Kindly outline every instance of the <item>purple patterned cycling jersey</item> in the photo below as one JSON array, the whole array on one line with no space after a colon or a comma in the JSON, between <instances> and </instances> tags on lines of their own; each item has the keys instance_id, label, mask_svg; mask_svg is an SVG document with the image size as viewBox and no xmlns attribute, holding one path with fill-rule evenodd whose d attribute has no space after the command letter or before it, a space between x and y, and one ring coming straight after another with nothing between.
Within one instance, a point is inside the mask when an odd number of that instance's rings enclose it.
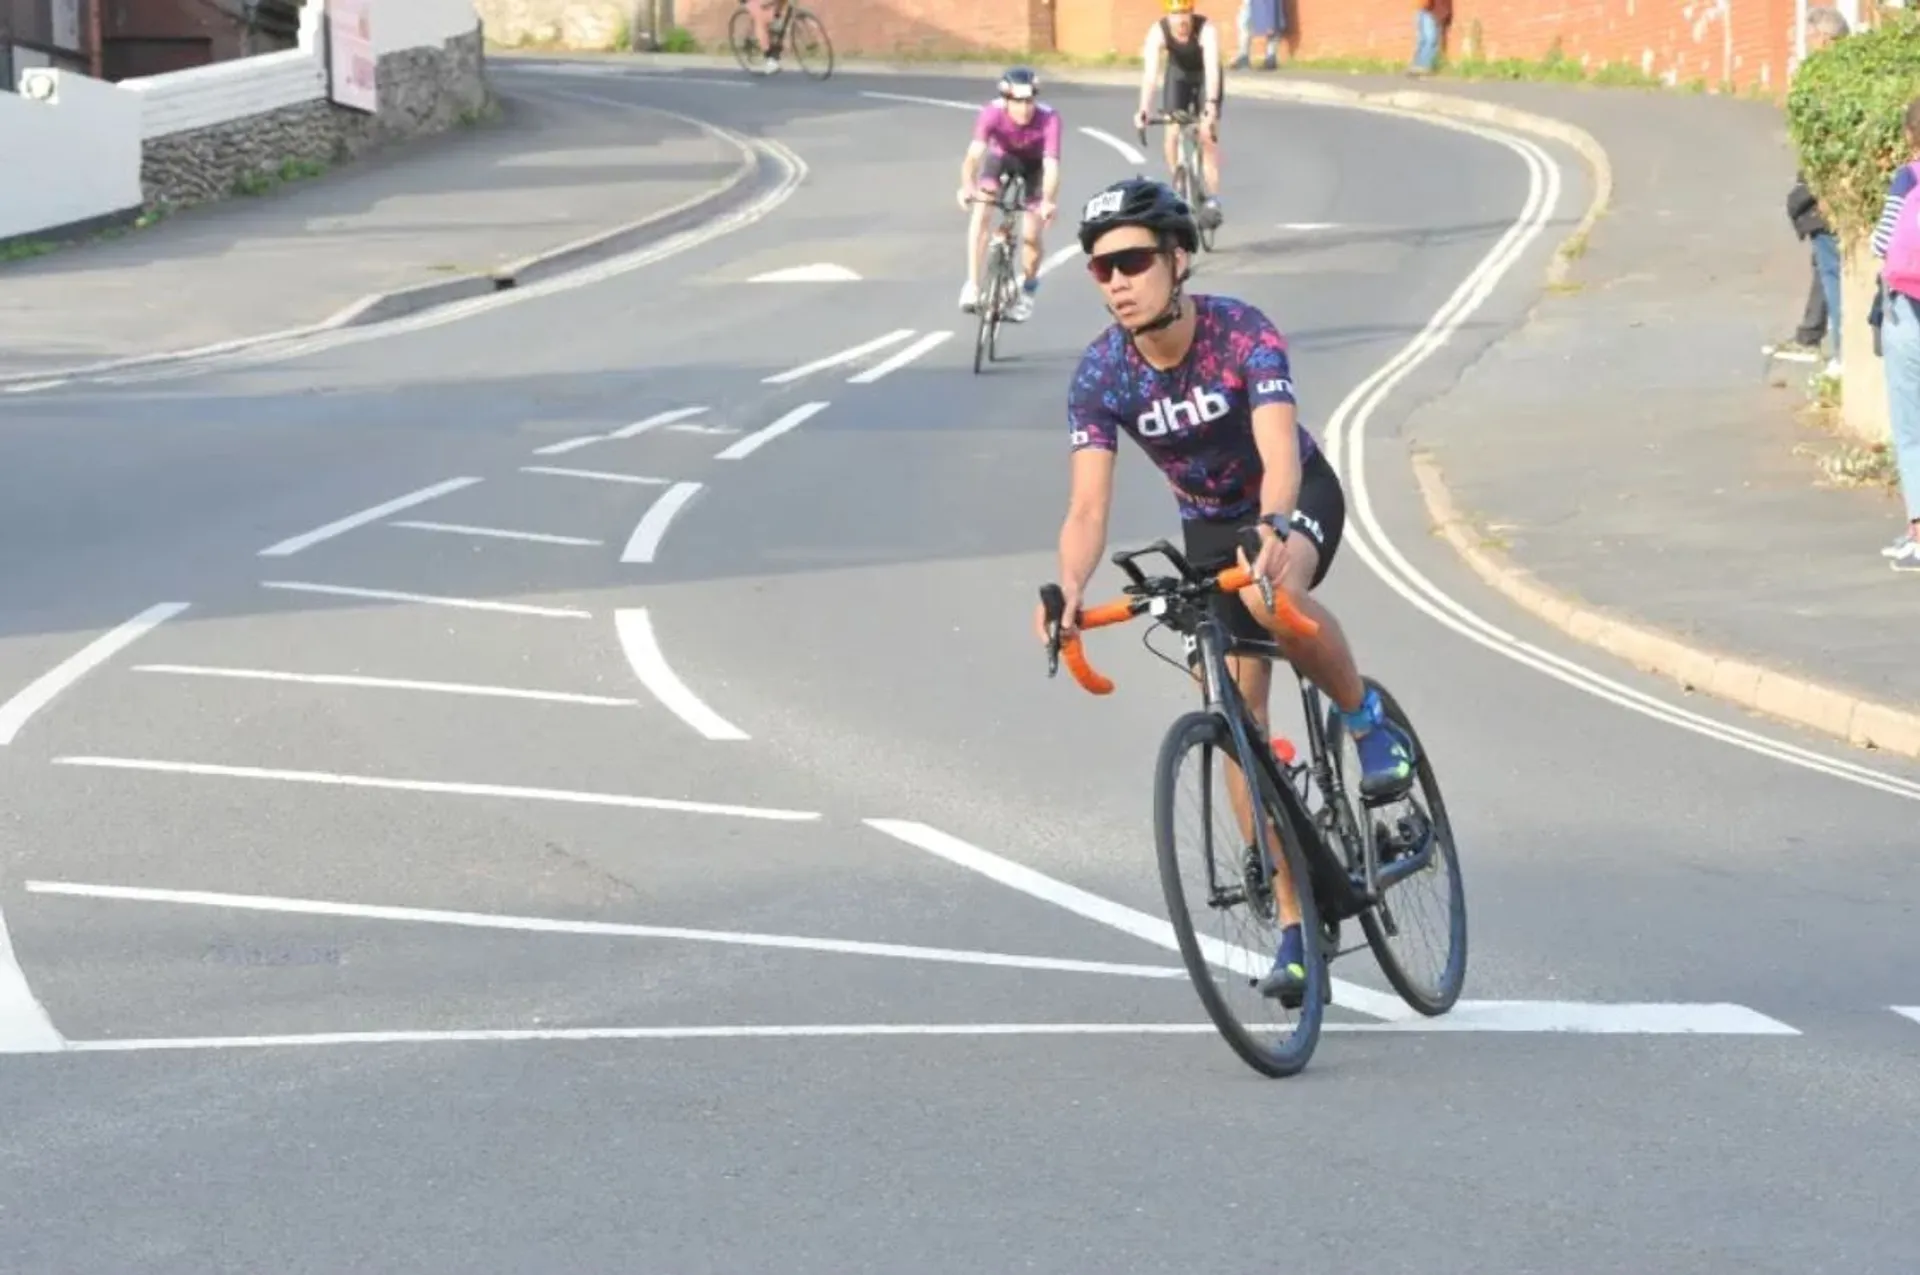
<instances>
[{"instance_id":1,"label":"purple patterned cycling jersey","mask_svg":"<svg viewBox=\"0 0 1920 1275\"><path fill-rule=\"evenodd\" d=\"M1028 159L1060 158L1061 118L1051 106L1035 102L1033 115L1024 126L1015 122L1005 108L1004 100L996 98L982 106L975 120L973 140L987 144L999 152Z\"/></svg>"},{"instance_id":2,"label":"purple patterned cycling jersey","mask_svg":"<svg viewBox=\"0 0 1920 1275\"><path fill-rule=\"evenodd\" d=\"M1181 363L1165 373L1147 363L1117 323L1093 341L1082 355L1068 394L1072 449L1116 450L1119 432L1130 434L1169 480L1183 519L1234 519L1257 511L1263 469L1252 431L1252 409L1271 403L1296 403L1285 339L1259 309L1230 298L1198 294L1190 298L1197 316L1191 347ZM1318 449L1311 435L1295 421L1302 462Z\"/></svg>"}]
</instances>

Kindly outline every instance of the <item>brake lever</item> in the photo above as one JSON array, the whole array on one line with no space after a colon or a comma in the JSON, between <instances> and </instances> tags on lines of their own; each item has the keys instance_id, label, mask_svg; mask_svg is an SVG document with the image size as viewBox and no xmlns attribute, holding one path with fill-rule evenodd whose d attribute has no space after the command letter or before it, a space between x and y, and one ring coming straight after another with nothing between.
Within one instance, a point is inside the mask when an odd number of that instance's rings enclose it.
<instances>
[{"instance_id":1,"label":"brake lever","mask_svg":"<svg viewBox=\"0 0 1920 1275\"><path fill-rule=\"evenodd\" d=\"M1048 642L1048 677L1056 677L1059 666L1061 643L1061 626L1065 610L1064 593L1057 584L1048 583L1040 588L1040 595L1046 620L1046 630Z\"/></svg>"},{"instance_id":2,"label":"brake lever","mask_svg":"<svg viewBox=\"0 0 1920 1275\"><path fill-rule=\"evenodd\" d=\"M1238 535L1240 546L1246 557L1249 569L1253 568L1258 558L1261 548L1261 541L1256 529L1250 527L1240 528ZM1273 609L1274 599L1272 582L1263 575L1258 575L1256 581L1263 604L1270 613Z\"/></svg>"}]
</instances>

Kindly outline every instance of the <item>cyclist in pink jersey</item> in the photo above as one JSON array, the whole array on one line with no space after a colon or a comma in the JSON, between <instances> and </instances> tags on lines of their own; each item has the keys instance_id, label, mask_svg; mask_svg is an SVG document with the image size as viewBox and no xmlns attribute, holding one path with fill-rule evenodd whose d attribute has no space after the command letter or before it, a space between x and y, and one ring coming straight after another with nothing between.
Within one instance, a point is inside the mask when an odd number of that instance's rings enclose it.
<instances>
[{"instance_id":1,"label":"cyclist in pink jersey","mask_svg":"<svg viewBox=\"0 0 1920 1275\"><path fill-rule=\"evenodd\" d=\"M972 138L963 159L958 199L962 208L971 210L968 243L968 276L961 293L960 309L972 314L979 299L979 276L990 216L995 214L991 200L997 199L1002 179L1016 172L1023 177L1026 191L1023 224L1023 290L1007 314L1008 321L1020 322L1031 316L1032 299L1038 288L1042 227L1052 222L1057 206L1062 121L1054 108L1038 101L1038 78L1030 67L1014 67L1000 77L998 97L983 106L976 118Z\"/></svg>"}]
</instances>

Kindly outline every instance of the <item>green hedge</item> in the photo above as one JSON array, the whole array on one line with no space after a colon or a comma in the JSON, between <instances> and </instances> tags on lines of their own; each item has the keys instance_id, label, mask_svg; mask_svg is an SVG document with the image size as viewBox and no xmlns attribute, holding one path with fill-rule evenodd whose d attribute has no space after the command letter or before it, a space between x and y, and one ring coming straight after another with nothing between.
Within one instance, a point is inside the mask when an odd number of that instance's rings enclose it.
<instances>
[{"instance_id":1,"label":"green hedge","mask_svg":"<svg viewBox=\"0 0 1920 1275\"><path fill-rule=\"evenodd\" d=\"M1881 26L1846 37L1809 56L1794 77L1786 103L1789 134L1811 189L1822 201L1843 245L1854 243L1870 233L1877 220L1893 171L1911 156L1902 128L1907 104L1920 94L1920 11L1884 9Z\"/></svg>"}]
</instances>

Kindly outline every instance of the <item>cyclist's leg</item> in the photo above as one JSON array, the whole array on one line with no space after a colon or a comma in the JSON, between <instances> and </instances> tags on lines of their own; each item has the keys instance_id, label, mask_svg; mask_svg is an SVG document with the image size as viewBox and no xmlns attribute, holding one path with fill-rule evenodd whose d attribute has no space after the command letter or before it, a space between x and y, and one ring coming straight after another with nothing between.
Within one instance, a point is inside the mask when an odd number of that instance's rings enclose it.
<instances>
[{"instance_id":1,"label":"cyclist's leg","mask_svg":"<svg viewBox=\"0 0 1920 1275\"><path fill-rule=\"evenodd\" d=\"M1041 262L1042 245L1041 238L1042 227L1037 209L1042 197L1044 175L1042 161L1033 159L1021 161L1024 184L1023 208L1020 226L1022 254L1022 288L1008 316L1012 321L1022 322L1031 316L1033 300L1039 286L1038 272Z\"/></svg>"},{"instance_id":2,"label":"cyclist's leg","mask_svg":"<svg viewBox=\"0 0 1920 1275\"><path fill-rule=\"evenodd\" d=\"M1411 783L1414 758L1410 740L1384 720L1378 697L1367 692L1349 643L1335 615L1311 593L1330 571L1344 531L1345 501L1339 479L1324 454L1317 450L1305 461L1288 546L1284 585L1298 609L1318 624L1319 632L1307 638L1278 630L1253 587L1241 592L1240 600L1257 621L1271 630L1271 637L1285 657L1328 696L1343 713L1356 740L1362 766L1361 791L1369 799L1384 800L1399 796Z\"/></svg>"},{"instance_id":3,"label":"cyclist's leg","mask_svg":"<svg viewBox=\"0 0 1920 1275\"><path fill-rule=\"evenodd\" d=\"M1023 278L1030 293L1036 286L1042 251L1042 224L1037 210L1044 192L1044 162L1038 159L1026 159L1022 161L1024 186L1022 233L1023 259Z\"/></svg>"},{"instance_id":4,"label":"cyclist's leg","mask_svg":"<svg viewBox=\"0 0 1920 1275\"><path fill-rule=\"evenodd\" d=\"M968 236L968 277L962 291L961 308L971 313L977 304L981 273L990 223L999 214L994 204L981 200L973 203L970 210ZM991 198L999 193L1004 156L998 149L990 146L982 156L976 175L976 194Z\"/></svg>"},{"instance_id":5,"label":"cyclist's leg","mask_svg":"<svg viewBox=\"0 0 1920 1275\"><path fill-rule=\"evenodd\" d=\"M773 60L770 53L770 34L773 0L745 0L752 14L757 46L770 64Z\"/></svg>"},{"instance_id":6,"label":"cyclist's leg","mask_svg":"<svg viewBox=\"0 0 1920 1275\"><path fill-rule=\"evenodd\" d=\"M1180 74L1169 58L1163 77L1161 100L1161 113L1172 113L1187 108L1186 103L1190 95L1187 90L1191 87L1191 82ZM1178 169L1178 127L1169 121L1162 125L1163 135L1163 152L1170 181Z\"/></svg>"}]
</instances>

